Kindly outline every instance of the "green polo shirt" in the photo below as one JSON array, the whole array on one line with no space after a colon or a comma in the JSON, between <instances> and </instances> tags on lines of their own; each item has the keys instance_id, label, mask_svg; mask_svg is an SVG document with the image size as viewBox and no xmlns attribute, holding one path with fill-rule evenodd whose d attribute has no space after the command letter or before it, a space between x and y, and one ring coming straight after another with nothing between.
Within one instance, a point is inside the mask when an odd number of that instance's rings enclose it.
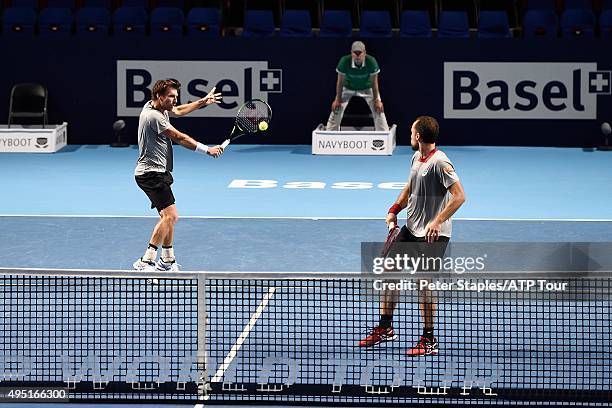
<instances>
[{"instance_id":1,"label":"green polo shirt","mask_svg":"<svg viewBox=\"0 0 612 408\"><path fill-rule=\"evenodd\" d=\"M353 64L352 55L350 54L342 57L339 62L336 69L337 72L344 75L344 87L351 90L364 90L372 87L372 81L371 79L372 75L378 74L380 71L378 64L375 58L369 55L365 55L365 60L361 67L357 67Z\"/></svg>"}]
</instances>

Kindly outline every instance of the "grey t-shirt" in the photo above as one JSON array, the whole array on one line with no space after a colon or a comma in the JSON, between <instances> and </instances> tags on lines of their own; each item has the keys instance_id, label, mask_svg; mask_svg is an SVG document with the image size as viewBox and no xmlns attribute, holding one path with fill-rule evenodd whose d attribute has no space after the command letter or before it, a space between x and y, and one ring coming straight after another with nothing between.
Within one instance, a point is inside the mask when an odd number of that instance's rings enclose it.
<instances>
[{"instance_id":1,"label":"grey t-shirt","mask_svg":"<svg viewBox=\"0 0 612 408\"><path fill-rule=\"evenodd\" d=\"M407 209L407 220L406 227L415 237L424 237L427 224L433 220L443 209L451 198L448 188L459 180L453 165L448 158L442 151L437 150L423 161L418 151L413 155L409 181L410 187ZM450 218L441 224L440 236L451 237L452 227Z\"/></svg>"},{"instance_id":2,"label":"grey t-shirt","mask_svg":"<svg viewBox=\"0 0 612 408\"><path fill-rule=\"evenodd\" d=\"M169 120L169 116L167 111L161 112L153 108L151 100L144 105L139 118L138 136L139 154L134 175L141 175L147 172L164 172L173 170L173 159L172 142L170 138L160 134L171 127Z\"/></svg>"}]
</instances>

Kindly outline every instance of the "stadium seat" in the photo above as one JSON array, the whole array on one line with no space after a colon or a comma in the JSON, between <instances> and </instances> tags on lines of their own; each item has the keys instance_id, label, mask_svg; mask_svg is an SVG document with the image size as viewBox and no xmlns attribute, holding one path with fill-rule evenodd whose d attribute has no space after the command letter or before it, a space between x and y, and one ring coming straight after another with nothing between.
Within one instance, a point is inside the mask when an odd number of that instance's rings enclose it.
<instances>
[{"instance_id":1,"label":"stadium seat","mask_svg":"<svg viewBox=\"0 0 612 408\"><path fill-rule=\"evenodd\" d=\"M360 36L365 38L372 37L392 37L392 29L391 16L387 10L364 10L361 16Z\"/></svg>"},{"instance_id":2,"label":"stadium seat","mask_svg":"<svg viewBox=\"0 0 612 408\"><path fill-rule=\"evenodd\" d=\"M402 13L407 10L414 10L427 11L430 17L430 27L437 27L438 17L438 6L436 1L426 0L402 0L400 6L400 12Z\"/></svg>"},{"instance_id":3,"label":"stadium seat","mask_svg":"<svg viewBox=\"0 0 612 408\"><path fill-rule=\"evenodd\" d=\"M350 11L344 10L328 10L323 12L320 30L320 37L350 37L352 33L352 24Z\"/></svg>"},{"instance_id":4,"label":"stadium seat","mask_svg":"<svg viewBox=\"0 0 612 408\"><path fill-rule=\"evenodd\" d=\"M479 15L478 36L480 38L510 38L512 37L509 26L508 16L506 11L481 11Z\"/></svg>"},{"instance_id":5,"label":"stadium seat","mask_svg":"<svg viewBox=\"0 0 612 408\"><path fill-rule=\"evenodd\" d=\"M516 0L480 0L480 11L505 11L508 19L509 27L513 28L519 26L518 21L518 9Z\"/></svg>"},{"instance_id":6,"label":"stadium seat","mask_svg":"<svg viewBox=\"0 0 612 408\"><path fill-rule=\"evenodd\" d=\"M362 0L361 7L361 12L362 16L364 11L385 11L389 13L391 20L391 24L393 28L398 28L400 23L399 20L399 1L395 0Z\"/></svg>"},{"instance_id":7,"label":"stadium seat","mask_svg":"<svg viewBox=\"0 0 612 408\"><path fill-rule=\"evenodd\" d=\"M2 19L2 34L6 37L19 37L34 36L36 23L36 13L33 8L25 7L9 7L4 12Z\"/></svg>"},{"instance_id":8,"label":"stadium seat","mask_svg":"<svg viewBox=\"0 0 612 408\"><path fill-rule=\"evenodd\" d=\"M600 21L600 27L601 37L605 39L612 39L612 8L610 9L605 9L601 12L599 23Z\"/></svg>"},{"instance_id":9,"label":"stadium seat","mask_svg":"<svg viewBox=\"0 0 612 408\"><path fill-rule=\"evenodd\" d=\"M280 35L284 37L308 37L312 36L312 29L311 16L309 10L285 10L281 19L281 24Z\"/></svg>"},{"instance_id":10,"label":"stadium seat","mask_svg":"<svg viewBox=\"0 0 612 408\"><path fill-rule=\"evenodd\" d=\"M177 7L158 7L152 10L150 19L151 29L151 36L160 36L176 38L182 37L185 17L182 9Z\"/></svg>"},{"instance_id":11,"label":"stadium seat","mask_svg":"<svg viewBox=\"0 0 612 408\"><path fill-rule=\"evenodd\" d=\"M525 37L541 37L554 38L557 36L558 26L558 19L554 10L527 10L523 19L523 31Z\"/></svg>"},{"instance_id":12,"label":"stadium seat","mask_svg":"<svg viewBox=\"0 0 612 408\"><path fill-rule=\"evenodd\" d=\"M574 37L579 36L590 37L594 37L595 21L594 13L589 9L566 9L561 16L560 24L563 37Z\"/></svg>"},{"instance_id":13,"label":"stadium seat","mask_svg":"<svg viewBox=\"0 0 612 408\"><path fill-rule=\"evenodd\" d=\"M448 11L462 11L467 14L469 27L473 28L477 28L477 12L478 8L475 0L439 0L439 11L440 13Z\"/></svg>"},{"instance_id":14,"label":"stadium seat","mask_svg":"<svg viewBox=\"0 0 612 408\"><path fill-rule=\"evenodd\" d=\"M63 7L61 8L49 7L42 10L39 15L39 32L42 37L66 37L70 35L72 30L72 26L74 19L71 9Z\"/></svg>"},{"instance_id":15,"label":"stadium seat","mask_svg":"<svg viewBox=\"0 0 612 408\"><path fill-rule=\"evenodd\" d=\"M243 36L252 37L270 37L275 35L275 29L273 12L270 10L246 10L244 20L244 27Z\"/></svg>"},{"instance_id":16,"label":"stadium seat","mask_svg":"<svg viewBox=\"0 0 612 408\"><path fill-rule=\"evenodd\" d=\"M440 14L438 32L438 37L443 38L469 38L469 32L468 13L464 11L441 11Z\"/></svg>"},{"instance_id":17,"label":"stadium seat","mask_svg":"<svg viewBox=\"0 0 612 408\"><path fill-rule=\"evenodd\" d=\"M47 114L47 101L48 97L47 88L43 85L35 83L20 83L14 85L11 90L9 104L8 127L10 127L14 118L41 118L43 127L48 123Z\"/></svg>"},{"instance_id":18,"label":"stadium seat","mask_svg":"<svg viewBox=\"0 0 612 408\"><path fill-rule=\"evenodd\" d=\"M115 10L113 17L113 29L114 35L118 36L143 37L146 33L146 26L148 15L145 9L141 7L134 7L129 6L125 7L121 7Z\"/></svg>"},{"instance_id":19,"label":"stadium seat","mask_svg":"<svg viewBox=\"0 0 612 408\"><path fill-rule=\"evenodd\" d=\"M321 7L322 13L326 13L332 11L341 11L349 13L351 24L352 22L351 28L358 28L360 25L360 0L321 0Z\"/></svg>"},{"instance_id":20,"label":"stadium seat","mask_svg":"<svg viewBox=\"0 0 612 408\"><path fill-rule=\"evenodd\" d=\"M96 36L102 37L108 35L111 24L111 17L110 12L107 8L101 7L95 7L85 6L77 11L76 20L77 34L81 35Z\"/></svg>"},{"instance_id":21,"label":"stadium seat","mask_svg":"<svg viewBox=\"0 0 612 408\"><path fill-rule=\"evenodd\" d=\"M264 11L272 13L274 27L280 26L282 10L281 0L244 0L244 4L243 11L244 19L248 11Z\"/></svg>"},{"instance_id":22,"label":"stadium seat","mask_svg":"<svg viewBox=\"0 0 612 408\"><path fill-rule=\"evenodd\" d=\"M12 0L11 4L11 7L26 7L34 9L34 10L38 9L38 0Z\"/></svg>"},{"instance_id":23,"label":"stadium seat","mask_svg":"<svg viewBox=\"0 0 612 408\"><path fill-rule=\"evenodd\" d=\"M289 10L308 10L309 12L312 27L320 27L321 14L321 6L319 0L284 0L283 4L284 6L284 11Z\"/></svg>"},{"instance_id":24,"label":"stadium seat","mask_svg":"<svg viewBox=\"0 0 612 408\"><path fill-rule=\"evenodd\" d=\"M221 14L219 8L205 7L194 7L189 10L187 17L187 29L188 35L194 36L211 37L216 37L220 36L220 32Z\"/></svg>"},{"instance_id":25,"label":"stadium seat","mask_svg":"<svg viewBox=\"0 0 612 408\"><path fill-rule=\"evenodd\" d=\"M427 38L432 37L431 22L429 12L425 10L405 10L401 12L400 25L400 37L416 37Z\"/></svg>"},{"instance_id":26,"label":"stadium seat","mask_svg":"<svg viewBox=\"0 0 612 408\"><path fill-rule=\"evenodd\" d=\"M83 5L85 7L100 7L104 8L108 10L111 10L112 6L112 0L84 0Z\"/></svg>"}]
</instances>

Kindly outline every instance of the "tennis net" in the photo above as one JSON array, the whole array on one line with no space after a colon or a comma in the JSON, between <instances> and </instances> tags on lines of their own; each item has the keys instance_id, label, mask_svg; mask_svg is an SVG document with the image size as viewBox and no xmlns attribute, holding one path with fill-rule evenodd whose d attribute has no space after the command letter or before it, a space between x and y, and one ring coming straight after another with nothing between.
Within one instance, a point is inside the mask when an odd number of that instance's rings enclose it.
<instances>
[{"instance_id":1,"label":"tennis net","mask_svg":"<svg viewBox=\"0 0 612 408\"><path fill-rule=\"evenodd\" d=\"M2 349L0 353L0 387L5 390L23 387L58 387L68 390L70 401L197 401L230 403L265 402L284 404L417 405L476 405L609 406L612 399L612 367L611 310L612 274L605 272L586 274L564 273L503 273L459 276L387 274L380 276L351 273L133 273L122 271L0 270L0 296ZM365 349L357 344L380 319L381 289L393 287L398 303L392 322L398 339ZM419 301L428 286L436 307L434 327L440 350L437 355L410 357L405 352L416 344L423 329Z\"/></svg>"}]
</instances>

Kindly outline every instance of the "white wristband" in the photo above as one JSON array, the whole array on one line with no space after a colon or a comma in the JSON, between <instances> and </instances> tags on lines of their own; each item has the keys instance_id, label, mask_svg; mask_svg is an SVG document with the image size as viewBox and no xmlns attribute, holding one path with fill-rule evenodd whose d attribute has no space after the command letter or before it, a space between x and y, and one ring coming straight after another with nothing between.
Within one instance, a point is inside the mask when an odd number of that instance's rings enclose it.
<instances>
[{"instance_id":1,"label":"white wristband","mask_svg":"<svg viewBox=\"0 0 612 408\"><path fill-rule=\"evenodd\" d=\"M209 147L201 143L198 142L196 145L195 151L203 154L207 154Z\"/></svg>"}]
</instances>

